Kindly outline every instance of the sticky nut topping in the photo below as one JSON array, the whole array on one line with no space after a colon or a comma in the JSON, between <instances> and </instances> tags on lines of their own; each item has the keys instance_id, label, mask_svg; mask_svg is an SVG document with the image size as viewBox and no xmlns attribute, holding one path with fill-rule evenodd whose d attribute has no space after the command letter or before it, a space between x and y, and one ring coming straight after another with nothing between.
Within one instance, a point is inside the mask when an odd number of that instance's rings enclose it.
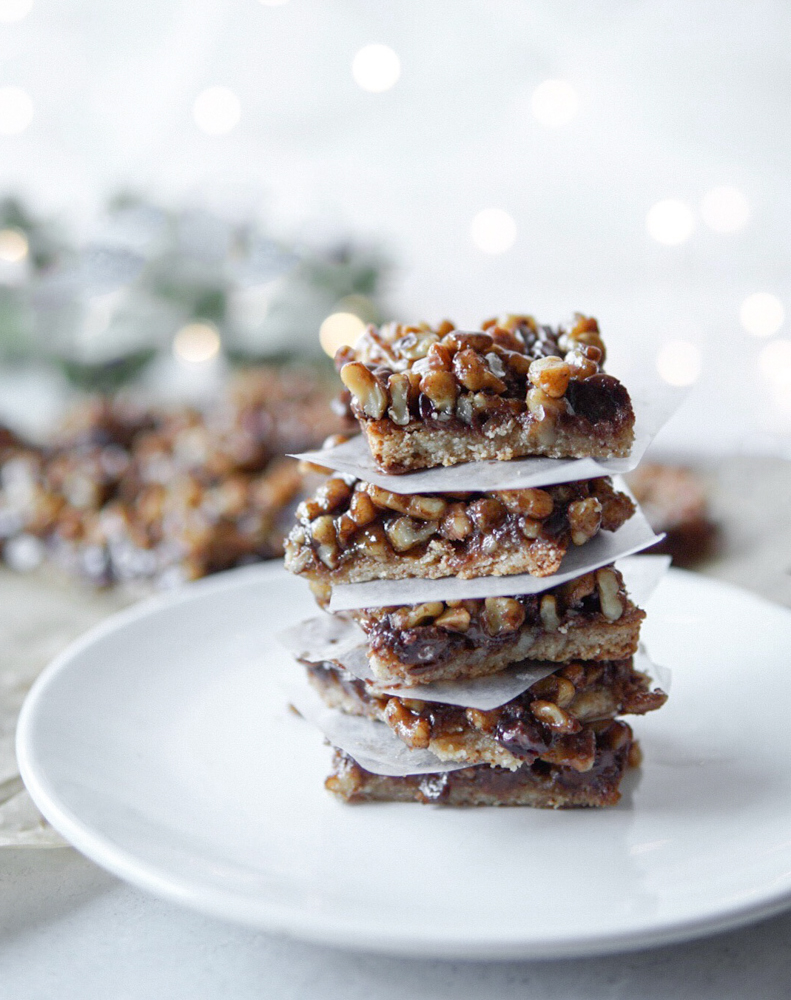
<instances>
[{"instance_id":1,"label":"sticky nut topping","mask_svg":"<svg viewBox=\"0 0 791 1000\"><path fill-rule=\"evenodd\" d=\"M522 626L526 614L525 609L519 601L513 598L502 597L488 598L483 601L484 606L482 618L484 626L489 635L496 636L516 631Z\"/></svg>"},{"instance_id":2,"label":"sticky nut topping","mask_svg":"<svg viewBox=\"0 0 791 1000\"><path fill-rule=\"evenodd\" d=\"M613 568L604 568L596 571L596 580L599 596L601 610L604 617L611 622L617 621L622 616L624 609L624 603L620 593L622 584Z\"/></svg>"},{"instance_id":3,"label":"sticky nut topping","mask_svg":"<svg viewBox=\"0 0 791 1000\"><path fill-rule=\"evenodd\" d=\"M377 515L377 508L370 496L364 491L355 491L351 499L349 507L349 514L356 524L361 527L370 523L376 519Z\"/></svg>"},{"instance_id":4,"label":"sticky nut topping","mask_svg":"<svg viewBox=\"0 0 791 1000\"><path fill-rule=\"evenodd\" d=\"M466 505L460 501L449 505L439 530L443 536L451 541L464 541L474 530L473 521L467 512Z\"/></svg>"},{"instance_id":5,"label":"sticky nut topping","mask_svg":"<svg viewBox=\"0 0 791 1000\"><path fill-rule=\"evenodd\" d=\"M545 631L549 632L558 631L560 624L560 619L557 608L557 598L552 594L543 594L540 600L540 611L541 621Z\"/></svg>"},{"instance_id":6,"label":"sticky nut topping","mask_svg":"<svg viewBox=\"0 0 791 1000\"><path fill-rule=\"evenodd\" d=\"M537 423L554 424L561 415L570 412L564 397L571 381L582 382L601 372L606 352L595 320L577 314L567 328L540 326L531 317L510 315L487 321L481 331L459 331L447 320L432 328L426 324L408 326L392 323L379 328L369 326L354 348L341 347L334 359L342 380L351 395L358 416L378 420L385 416L401 427L418 419L457 420L468 425L505 411L515 414L528 411Z\"/></svg>"},{"instance_id":7,"label":"sticky nut topping","mask_svg":"<svg viewBox=\"0 0 791 1000\"><path fill-rule=\"evenodd\" d=\"M441 602L428 602L423 604L402 607L393 612L391 620L398 629L409 629L425 623L431 622L445 614L445 605Z\"/></svg>"},{"instance_id":8,"label":"sticky nut topping","mask_svg":"<svg viewBox=\"0 0 791 1000\"><path fill-rule=\"evenodd\" d=\"M340 371L341 380L357 402L366 416L376 420L381 419L387 408L389 400L387 392L380 382L366 366L359 362L351 362L344 365Z\"/></svg>"},{"instance_id":9,"label":"sticky nut topping","mask_svg":"<svg viewBox=\"0 0 791 1000\"><path fill-rule=\"evenodd\" d=\"M431 370L419 380L419 389L431 403L434 411L442 418L450 418L455 413L458 390L456 379L450 370Z\"/></svg>"},{"instance_id":10,"label":"sticky nut topping","mask_svg":"<svg viewBox=\"0 0 791 1000\"><path fill-rule=\"evenodd\" d=\"M537 719L549 726L558 733L575 733L581 731L582 725L561 707L553 702L538 699L530 703L531 710Z\"/></svg>"},{"instance_id":11,"label":"sticky nut topping","mask_svg":"<svg viewBox=\"0 0 791 1000\"><path fill-rule=\"evenodd\" d=\"M401 553L406 552L427 541L436 533L436 524L431 522L420 522L409 517L400 517L386 524L385 533L395 551Z\"/></svg>"},{"instance_id":12,"label":"sticky nut topping","mask_svg":"<svg viewBox=\"0 0 791 1000\"><path fill-rule=\"evenodd\" d=\"M530 366L528 376L532 384L540 389L549 396L556 399L562 397L565 393L571 377L571 369L569 365L558 357L551 356L533 361Z\"/></svg>"},{"instance_id":13,"label":"sticky nut topping","mask_svg":"<svg viewBox=\"0 0 791 1000\"><path fill-rule=\"evenodd\" d=\"M449 608L438 616L434 621L435 626L454 632L464 633L469 629L471 618L470 612L465 607L456 607L454 608Z\"/></svg>"},{"instance_id":14,"label":"sticky nut topping","mask_svg":"<svg viewBox=\"0 0 791 1000\"><path fill-rule=\"evenodd\" d=\"M576 545L583 545L593 537L600 529L602 522L602 504L596 497L590 497L583 500L577 500L568 505L568 516L572 541Z\"/></svg>"},{"instance_id":15,"label":"sticky nut topping","mask_svg":"<svg viewBox=\"0 0 791 1000\"><path fill-rule=\"evenodd\" d=\"M665 702L663 692L648 692L648 679L633 670L631 659L601 663L593 670L581 662L572 664L534 684L528 691L498 708L487 710L392 697L384 705L383 718L406 744L414 748L444 747L454 749L463 745L462 740L473 731L498 742L518 758L528 761L540 758L548 762L562 764L583 772L593 767L597 746L615 751L628 745L632 733L627 725L608 718L585 722L585 692L600 683L613 692L617 710L653 711ZM565 674L575 668L576 685ZM641 698L647 699L645 705L635 708Z\"/></svg>"},{"instance_id":16,"label":"sticky nut topping","mask_svg":"<svg viewBox=\"0 0 791 1000\"><path fill-rule=\"evenodd\" d=\"M534 519L543 520L549 517L553 510L554 504L551 494L545 490L537 488L529 488L521 490L505 490L497 491L493 494L506 508L511 513L522 514Z\"/></svg>"},{"instance_id":17,"label":"sticky nut topping","mask_svg":"<svg viewBox=\"0 0 791 1000\"><path fill-rule=\"evenodd\" d=\"M313 545L323 565L334 569L346 550L379 558L396 553L407 553L431 543L436 538L438 542L474 546L488 556L504 546L521 545L524 539L570 540L580 546L602 528L616 530L633 512L633 504L626 495L617 493L606 480L593 480L538 489L496 491L491 493L425 494L399 494L371 484L333 475L308 499L302 501L296 510L298 523L290 535L289 548L296 559L295 547ZM302 559L299 572L307 566Z\"/></svg>"},{"instance_id":18,"label":"sticky nut topping","mask_svg":"<svg viewBox=\"0 0 791 1000\"><path fill-rule=\"evenodd\" d=\"M614 567L606 567L541 594L427 603L399 607L369 609L361 613L361 623L366 630L382 625L399 631L424 626L465 633L473 629L493 638L504 637L516 632L524 625L541 628L548 632L557 631L566 619L586 615L602 615L609 621L617 621L627 608L627 598L622 577ZM578 670L572 663L568 668L568 679L572 685L579 682Z\"/></svg>"},{"instance_id":19,"label":"sticky nut topping","mask_svg":"<svg viewBox=\"0 0 791 1000\"><path fill-rule=\"evenodd\" d=\"M385 721L406 744L416 749L426 749L429 745L431 733L430 721L421 715L410 711L406 704L396 698L391 698L387 703L384 710Z\"/></svg>"},{"instance_id":20,"label":"sticky nut topping","mask_svg":"<svg viewBox=\"0 0 791 1000\"><path fill-rule=\"evenodd\" d=\"M403 373L391 375L388 381L388 387L390 399L390 405L387 412L391 420L398 425L403 426L409 423L411 419L410 407L417 396L414 386L413 381L408 374Z\"/></svg>"}]
</instances>

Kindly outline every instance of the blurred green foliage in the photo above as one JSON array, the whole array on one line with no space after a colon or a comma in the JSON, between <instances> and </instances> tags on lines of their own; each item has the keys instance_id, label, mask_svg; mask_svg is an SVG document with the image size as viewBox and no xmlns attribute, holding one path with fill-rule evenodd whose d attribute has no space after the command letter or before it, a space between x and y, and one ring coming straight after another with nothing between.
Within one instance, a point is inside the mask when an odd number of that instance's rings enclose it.
<instances>
[{"instance_id":1,"label":"blurred green foliage","mask_svg":"<svg viewBox=\"0 0 791 1000\"><path fill-rule=\"evenodd\" d=\"M359 315L366 323L382 320L382 296L390 264L380 249L341 239L333 246L293 246L275 238L256 220L230 221L204 209L167 207L125 192L110 200L90 239L78 247L58 221L37 217L17 198L0 201L0 229L25 235L28 253L20 260L0 259L0 363L44 362L57 366L78 387L108 392L140 376L157 355L171 350L174 335L186 322L205 321L217 327L226 357L235 364L322 358L317 332L324 317L339 309Z\"/></svg>"}]
</instances>

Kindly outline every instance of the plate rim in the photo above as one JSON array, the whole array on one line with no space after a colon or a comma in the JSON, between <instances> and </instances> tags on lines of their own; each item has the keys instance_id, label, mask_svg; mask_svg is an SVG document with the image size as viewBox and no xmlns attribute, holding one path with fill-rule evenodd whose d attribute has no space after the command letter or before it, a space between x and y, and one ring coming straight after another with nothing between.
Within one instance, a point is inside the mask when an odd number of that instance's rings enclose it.
<instances>
[{"instance_id":1,"label":"plate rim","mask_svg":"<svg viewBox=\"0 0 791 1000\"><path fill-rule=\"evenodd\" d=\"M791 884L754 900L712 913L662 922L626 933L609 931L579 937L541 936L521 934L471 937L437 930L430 939L409 929L377 928L360 919L312 914L294 906L240 896L235 892L170 874L166 867L137 857L88 822L80 819L59 797L46 775L46 768L37 758L34 733L37 710L55 679L68 670L82 651L105 636L171 606L190 602L195 596L243 586L285 573L281 560L226 571L147 598L102 620L62 650L38 676L23 703L17 726L16 749L19 771L31 798L48 821L79 852L115 876L154 895L211 916L299 940L349 950L412 958L491 960L575 958L626 952L688 941L737 928L780 913L791 907ZM776 611L789 609L733 584L673 567L668 573L745 596Z\"/></svg>"}]
</instances>

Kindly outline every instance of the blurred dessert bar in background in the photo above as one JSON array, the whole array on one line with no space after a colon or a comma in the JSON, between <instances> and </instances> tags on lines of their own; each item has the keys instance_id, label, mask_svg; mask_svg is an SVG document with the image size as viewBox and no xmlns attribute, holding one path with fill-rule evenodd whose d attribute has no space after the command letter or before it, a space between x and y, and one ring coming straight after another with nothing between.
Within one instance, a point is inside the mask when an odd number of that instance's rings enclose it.
<instances>
[{"instance_id":1,"label":"blurred dessert bar in background","mask_svg":"<svg viewBox=\"0 0 791 1000\"><path fill-rule=\"evenodd\" d=\"M304 481L297 462L285 457L286 453L317 445L341 425L329 408L326 384L310 368L258 368L237 373L222 396L204 411L185 407L156 408L140 405L124 397L91 399L76 408L48 444L33 447L6 431L0 438L0 553L11 568L29 569L46 559L98 585L138 580L168 585L249 562L282 556L284 538Z\"/></svg>"},{"instance_id":2,"label":"blurred dessert bar in background","mask_svg":"<svg viewBox=\"0 0 791 1000\"><path fill-rule=\"evenodd\" d=\"M719 531L710 514L707 486L704 474L687 467L656 463L644 463L625 478L629 486L654 531L667 535L652 551L671 555L674 564L684 567L694 566L715 554L719 538Z\"/></svg>"}]
</instances>

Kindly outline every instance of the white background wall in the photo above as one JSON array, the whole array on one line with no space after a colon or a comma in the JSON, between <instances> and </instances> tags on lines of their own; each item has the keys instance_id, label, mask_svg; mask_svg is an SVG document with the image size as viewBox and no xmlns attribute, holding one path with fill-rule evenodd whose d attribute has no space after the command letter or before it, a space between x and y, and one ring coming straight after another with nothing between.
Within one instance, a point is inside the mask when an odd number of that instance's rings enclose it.
<instances>
[{"instance_id":1,"label":"white background wall","mask_svg":"<svg viewBox=\"0 0 791 1000\"><path fill-rule=\"evenodd\" d=\"M730 446L791 429L791 360L784 370L782 348L759 359L771 341L789 341L788 321L767 338L749 336L740 323L740 305L751 292L773 293L791 313L788 266L791 213L788 167L791 162L791 5L780 0L582 0L526 2L519 0L293 0L275 7L254 0L35 0L29 14L15 23L0 23L0 86L21 86L33 101L32 123L18 135L0 136L0 190L18 191L47 211L64 212L86 232L101 198L121 185L229 210L261 213L282 234L322 240L342 228L389 245L400 265L390 295L395 313L407 318L450 316L463 325L504 310L531 311L541 319L557 320L577 308L597 315L612 346L613 369L628 378L652 370L664 342L680 338L699 349L703 368L672 442ZM367 93L355 83L350 69L355 52L368 43L385 43L401 58L401 77L386 93ZM716 234L699 217L705 192L722 183L739 187L750 204L750 220L736 233ZM548 77L568 80L579 97L579 113L560 129L541 125L530 110L533 90ZM217 84L239 96L239 124L224 135L208 135L195 125L192 107L200 91ZM681 245L664 246L646 234L646 214L654 202L678 197L695 213L695 229ZM469 238L472 217L489 206L504 209L516 222L517 241L502 255L485 254Z\"/></svg>"}]
</instances>

